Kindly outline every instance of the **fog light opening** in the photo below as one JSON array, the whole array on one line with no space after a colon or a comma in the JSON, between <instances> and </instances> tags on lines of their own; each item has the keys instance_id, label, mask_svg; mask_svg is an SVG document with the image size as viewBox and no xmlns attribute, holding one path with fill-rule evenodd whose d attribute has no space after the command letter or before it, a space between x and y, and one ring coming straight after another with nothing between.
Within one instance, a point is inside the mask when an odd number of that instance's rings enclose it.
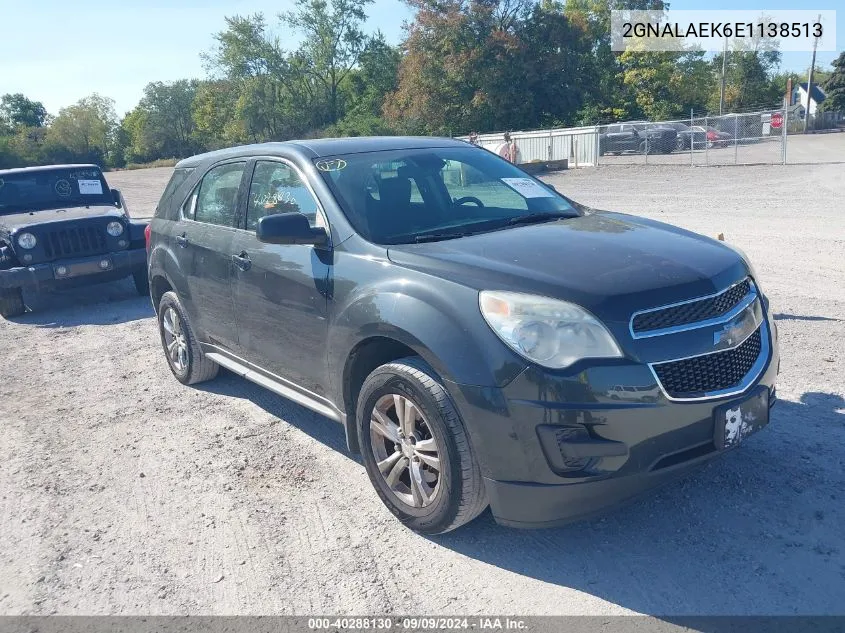
<instances>
[{"instance_id":1,"label":"fog light opening","mask_svg":"<svg viewBox=\"0 0 845 633\"><path fill-rule=\"evenodd\" d=\"M101 269L107 269L110 267L110 263L108 259L104 259L99 262Z\"/></svg>"},{"instance_id":2,"label":"fog light opening","mask_svg":"<svg viewBox=\"0 0 845 633\"><path fill-rule=\"evenodd\" d=\"M67 268L64 266L58 266L56 269L56 274L59 276L63 276L67 274Z\"/></svg>"}]
</instances>

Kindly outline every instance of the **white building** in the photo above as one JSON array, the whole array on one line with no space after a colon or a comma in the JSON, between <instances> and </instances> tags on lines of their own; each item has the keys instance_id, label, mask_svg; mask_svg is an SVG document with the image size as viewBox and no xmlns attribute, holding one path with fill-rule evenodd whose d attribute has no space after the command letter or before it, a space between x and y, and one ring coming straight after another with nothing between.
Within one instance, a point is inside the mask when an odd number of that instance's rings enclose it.
<instances>
[{"instance_id":1,"label":"white building","mask_svg":"<svg viewBox=\"0 0 845 633\"><path fill-rule=\"evenodd\" d=\"M818 105L822 103L825 99L825 94L818 84L813 83L811 94L808 95L808 84L805 82L796 85L793 89L790 105L796 105L800 104L803 108L804 112L809 112L811 116L815 116ZM809 106L808 103L808 96L809 98Z\"/></svg>"}]
</instances>

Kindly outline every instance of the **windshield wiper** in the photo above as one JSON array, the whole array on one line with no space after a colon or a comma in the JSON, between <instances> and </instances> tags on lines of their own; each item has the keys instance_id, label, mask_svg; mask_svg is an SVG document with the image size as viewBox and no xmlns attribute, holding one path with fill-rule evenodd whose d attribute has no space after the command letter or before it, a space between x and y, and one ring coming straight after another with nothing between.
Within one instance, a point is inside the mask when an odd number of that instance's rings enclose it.
<instances>
[{"instance_id":1,"label":"windshield wiper","mask_svg":"<svg viewBox=\"0 0 845 633\"><path fill-rule=\"evenodd\" d=\"M463 237L470 234L468 233L438 233L434 234L430 234L417 236L414 241L417 243L429 242L445 240Z\"/></svg>"},{"instance_id":2,"label":"windshield wiper","mask_svg":"<svg viewBox=\"0 0 845 633\"><path fill-rule=\"evenodd\" d=\"M558 212L540 212L512 218L508 222L509 225L538 223L565 218L573 217L575 216L560 213Z\"/></svg>"}]
</instances>

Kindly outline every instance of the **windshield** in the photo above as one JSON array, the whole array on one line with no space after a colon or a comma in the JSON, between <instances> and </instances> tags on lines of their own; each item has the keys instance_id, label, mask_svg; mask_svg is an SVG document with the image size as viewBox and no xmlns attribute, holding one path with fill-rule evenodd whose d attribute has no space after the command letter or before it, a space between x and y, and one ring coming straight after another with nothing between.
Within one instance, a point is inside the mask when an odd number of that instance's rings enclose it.
<instances>
[{"instance_id":1,"label":"windshield","mask_svg":"<svg viewBox=\"0 0 845 633\"><path fill-rule=\"evenodd\" d=\"M484 149L468 145L464 147L436 148L372 152L317 159L315 164L355 229L368 240L382 244L395 244L444 239L504 228L521 223L541 222L580 215L578 211L564 198L547 185L527 175L507 161Z\"/></svg>"},{"instance_id":2,"label":"windshield","mask_svg":"<svg viewBox=\"0 0 845 633\"><path fill-rule=\"evenodd\" d=\"M27 171L0 174L0 215L26 211L95 205L112 205L114 201L100 170L94 167L38 169Z\"/></svg>"}]
</instances>

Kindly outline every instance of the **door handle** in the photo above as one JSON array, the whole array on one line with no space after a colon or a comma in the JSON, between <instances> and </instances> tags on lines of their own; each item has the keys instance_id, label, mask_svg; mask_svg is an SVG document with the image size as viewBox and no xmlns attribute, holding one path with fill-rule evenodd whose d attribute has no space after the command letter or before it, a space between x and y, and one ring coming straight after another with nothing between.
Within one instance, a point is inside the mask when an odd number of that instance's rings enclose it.
<instances>
[{"instance_id":1,"label":"door handle","mask_svg":"<svg viewBox=\"0 0 845 633\"><path fill-rule=\"evenodd\" d=\"M251 260L246 252L241 252L240 255L232 255L232 259L235 264L240 270L245 271L249 270L251 267Z\"/></svg>"},{"instance_id":2,"label":"door handle","mask_svg":"<svg viewBox=\"0 0 845 633\"><path fill-rule=\"evenodd\" d=\"M175 239L177 245L183 248L188 247L189 241L185 233L181 235L177 235Z\"/></svg>"}]
</instances>

